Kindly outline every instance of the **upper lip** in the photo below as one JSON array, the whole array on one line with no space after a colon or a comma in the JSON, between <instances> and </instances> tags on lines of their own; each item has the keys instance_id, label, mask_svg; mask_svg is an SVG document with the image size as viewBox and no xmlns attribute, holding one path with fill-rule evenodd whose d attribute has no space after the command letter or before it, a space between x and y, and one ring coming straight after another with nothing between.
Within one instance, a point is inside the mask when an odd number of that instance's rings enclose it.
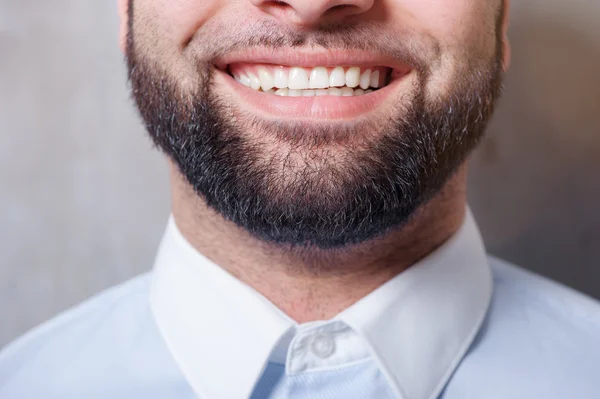
<instances>
[{"instance_id":1,"label":"upper lip","mask_svg":"<svg viewBox=\"0 0 600 399\"><path fill-rule=\"evenodd\" d=\"M319 66L328 67L344 66L375 67L388 67L392 69L411 69L409 65L398 60L371 52L355 50L321 50L317 51L313 49L296 49L284 48L280 49L266 48L253 48L241 51L229 53L217 59L215 63L217 68L225 70L229 64L238 63L269 64L286 66L310 68Z\"/></svg>"}]
</instances>

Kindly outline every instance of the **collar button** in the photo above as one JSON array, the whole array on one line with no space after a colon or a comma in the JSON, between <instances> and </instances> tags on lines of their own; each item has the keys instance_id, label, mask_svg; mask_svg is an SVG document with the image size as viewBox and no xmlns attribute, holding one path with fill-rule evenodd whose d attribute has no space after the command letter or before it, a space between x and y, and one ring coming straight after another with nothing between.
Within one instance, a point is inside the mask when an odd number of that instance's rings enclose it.
<instances>
[{"instance_id":1,"label":"collar button","mask_svg":"<svg viewBox=\"0 0 600 399\"><path fill-rule=\"evenodd\" d=\"M335 351L335 342L331 336L323 334L319 334L314 337L311 343L311 349L314 354L319 357L323 359L330 357Z\"/></svg>"}]
</instances>

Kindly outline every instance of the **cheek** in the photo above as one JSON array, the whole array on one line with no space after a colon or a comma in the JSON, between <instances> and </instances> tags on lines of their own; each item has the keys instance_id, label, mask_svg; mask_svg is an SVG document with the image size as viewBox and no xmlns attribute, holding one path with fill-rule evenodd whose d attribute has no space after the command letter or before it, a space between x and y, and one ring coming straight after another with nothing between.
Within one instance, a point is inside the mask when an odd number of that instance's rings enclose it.
<instances>
[{"instance_id":1,"label":"cheek","mask_svg":"<svg viewBox=\"0 0 600 399\"><path fill-rule=\"evenodd\" d=\"M417 25L419 29L423 29L437 38L442 39L450 35L455 35L455 32L461 30L465 23L470 21L474 10L477 9L477 1L471 0L403 0L399 1L392 1L392 6L395 10L396 18L401 19L407 17L411 19L411 24Z\"/></svg>"},{"instance_id":2,"label":"cheek","mask_svg":"<svg viewBox=\"0 0 600 399\"><path fill-rule=\"evenodd\" d=\"M435 32L442 36L440 37L457 32L464 31L466 27L474 25L474 19L483 17L491 11L490 0L402 0L394 3L400 7L406 9L404 11L412 15L414 20L419 23L421 28L427 28L431 33Z\"/></svg>"},{"instance_id":3,"label":"cheek","mask_svg":"<svg viewBox=\"0 0 600 399\"><path fill-rule=\"evenodd\" d=\"M433 37L444 49L451 52L458 51L482 52L491 42L495 42L495 8L499 1L483 0L398 0L391 1L390 9L394 10L393 19L403 22L410 26Z\"/></svg>"},{"instance_id":4,"label":"cheek","mask_svg":"<svg viewBox=\"0 0 600 399\"><path fill-rule=\"evenodd\" d=\"M495 55L496 38L495 15L494 2L479 0L401 0L394 3L395 13L394 18L405 21L419 31L424 32L433 37L441 47L442 58L440 64L435 66L428 86L428 95L433 98L445 94L450 88L450 84L469 67L468 63L474 60L488 61Z\"/></svg>"},{"instance_id":5,"label":"cheek","mask_svg":"<svg viewBox=\"0 0 600 399\"><path fill-rule=\"evenodd\" d=\"M161 68L161 72L172 78L183 92L195 92L203 77L198 74L197 65L187 51L187 44L197 30L213 17L215 8L220 7L220 0L140 0L134 2L134 14L133 33L135 37L136 49L137 54Z\"/></svg>"},{"instance_id":6,"label":"cheek","mask_svg":"<svg viewBox=\"0 0 600 399\"><path fill-rule=\"evenodd\" d=\"M139 2L140 6L135 5L137 10L147 16L147 21L154 25L155 40L159 43L163 43L168 42L172 46L179 48L183 47L190 39L200 26L204 25L215 14L218 9L222 7L223 0L146 0Z\"/></svg>"}]
</instances>

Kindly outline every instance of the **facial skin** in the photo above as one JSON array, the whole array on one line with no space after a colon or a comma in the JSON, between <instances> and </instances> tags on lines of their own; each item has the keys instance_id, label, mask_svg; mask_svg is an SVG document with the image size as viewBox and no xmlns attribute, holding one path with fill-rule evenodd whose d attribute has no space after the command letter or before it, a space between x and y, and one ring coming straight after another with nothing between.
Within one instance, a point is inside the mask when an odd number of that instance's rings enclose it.
<instances>
[{"instance_id":1,"label":"facial skin","mask_svg":"<svg viewBox=\"0 0 600 399\"><path fill-rule=\"evenodd\" d=\"M438 193L480 139L500 91L504 47L500 3L480 0L426 1L399 0L393 1L355 0L269 2L257 0L169 0L148 0L129 3L125 45L134 97L154 142L167 153L200 197L217 212L260 239L282 245L334 249L360 244L406 225L416 210ZM265 63L255 56L266 49L277 53L268 64L296 66L391 66L392 83L373 96L376 100L359 103L349 112L348 99L317 98L306 111L306 100L281 99L269 94L248 93L226 73L227 61L253 65ZM255 106L268 96L270 105Z\"/></svg>"}]
</instances>

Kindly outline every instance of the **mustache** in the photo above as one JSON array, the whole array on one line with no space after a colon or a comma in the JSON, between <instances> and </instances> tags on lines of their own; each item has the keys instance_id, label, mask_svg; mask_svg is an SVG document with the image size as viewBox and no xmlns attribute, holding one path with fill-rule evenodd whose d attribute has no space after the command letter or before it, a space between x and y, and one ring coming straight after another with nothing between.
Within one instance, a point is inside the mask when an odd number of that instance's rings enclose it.
<instances>
[{"instance_id":1,"label":"mustache","mask_svg":"<svg viewBox=\"0 0 600 399\"><path fill-rule=\"evenodd\" d=\"M290 50L311 48L332 51L362 50L376 53L399 60L417 70L424 73L440 63L442 54L441 45L431 36L425 33L418 33L403 27L393 32L387 32L373 23L361 22L363 23L329 25L308 30L296 30L285 27L274 21L265 20L251 23L237 24L227 24L219 22L204 25L195 33L188 43L194 53L206 62L211 62L229 53L255 48L286 49Z\"/></svg>"}]
</instances>

